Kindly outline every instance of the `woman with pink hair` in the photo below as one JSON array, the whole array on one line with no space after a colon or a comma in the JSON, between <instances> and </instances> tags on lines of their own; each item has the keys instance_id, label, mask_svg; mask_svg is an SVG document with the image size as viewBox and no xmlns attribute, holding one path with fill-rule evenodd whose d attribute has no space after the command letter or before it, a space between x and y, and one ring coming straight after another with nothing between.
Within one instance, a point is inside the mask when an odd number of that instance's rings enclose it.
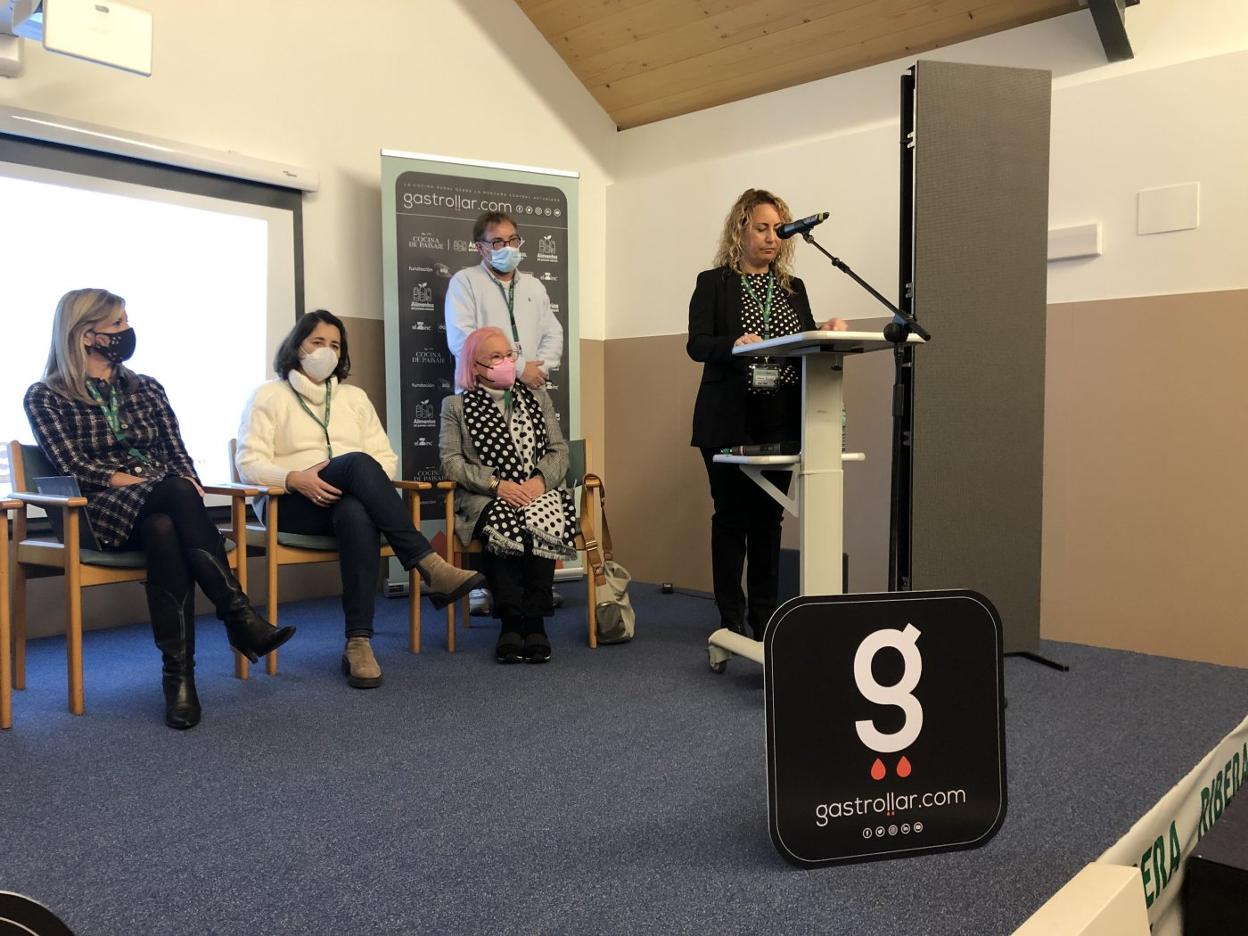
<instances>
[{"instance_id":1,"label":"woman with pink hair","mask_svg":"<svg viewBox=\"0 0 1248 936\"><path fill-rule=\"evenodd\" d=\"M484 326L470 333L458 358L455 383L458 393L443 400L440 442L442 475L458 484L456 510L460 522L483 544L484 572L493 596L493 613L501 622L495 657L499 663L545 663L551 659L551 647L543 620L553 612L552 590L555 561L575 556L576 518L571 493L562 486L568 467L568 450L554 405L545 390L516 381L516 354L502 329Z\"/></svg>"}]
</instances>

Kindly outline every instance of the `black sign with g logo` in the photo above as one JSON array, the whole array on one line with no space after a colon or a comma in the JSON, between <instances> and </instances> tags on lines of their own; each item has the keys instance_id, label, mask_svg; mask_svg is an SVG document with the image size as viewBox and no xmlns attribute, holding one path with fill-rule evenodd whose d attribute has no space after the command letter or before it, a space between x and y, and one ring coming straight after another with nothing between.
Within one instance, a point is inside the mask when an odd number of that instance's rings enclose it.
<instances>
[{"instance_id":1,"label":"black sign with g logo","mask_svg":"<svg viewBox=\"0 0 1248 936\"><path fill-rule=\"evenodd\" d=\"M74 936L69 927L47 908L30 898L11 892L0 892L0 936Z\"/></svg>"},{"instance_id":2,"label":"black sign with g logo","mask_svg":"<svg viewBox=\"0 0 1248 936\"><path fill-rule=\"evenodd\" d=\"M1007 802L1002 677L1002 628L996 610L986 598L969 590L795 598L778 608L767 627L765 657L770 830L774 844L786 859L803 866L870 860L976 847L988 842L1004 822Z\"/></svg>"}]
</instances>

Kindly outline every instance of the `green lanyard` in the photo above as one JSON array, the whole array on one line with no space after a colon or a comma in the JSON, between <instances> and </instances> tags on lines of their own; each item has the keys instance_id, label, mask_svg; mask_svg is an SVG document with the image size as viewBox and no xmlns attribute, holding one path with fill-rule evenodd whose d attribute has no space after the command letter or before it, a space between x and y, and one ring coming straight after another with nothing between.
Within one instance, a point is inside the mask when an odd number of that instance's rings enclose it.
<instances>
[{"instance_id":1,"label":"green lanyard","mask_svg":"<svg viewBox=\"0 0 1248 936\"><path fill-rule=\"evenodd\" d=\"M767 340L771 338L769 324L772 312L772 304L775 278L769 274L768 278L766 298L765 302L759 300L746 275L742 274L742 284L752 299L762 307L762 317L764 329L763 339Z\"/></svg>"},{"instance_id":2,"label":"green lanyard","mask_svg":"<svg viewBox=\"0 0 1248 936\"><path fill-rule=\"evenodd\" d=\"M110 384L110 394L107 404L93 382L87 382L87 391L101 407L108 425L117 442L122 446L126 448L129 455L148 467L152 464L148 456L131 445L128 438L121 425L119 411L120 409L116 387Z\"/></svg>"},{"instance_id":3,"label":"green lanyard","mask_svg":"<svg viewBox=\"0 0 1248 936\"><path fill-rule=\"evenodd\" d=\"M507 307L513 340L518 351L521 349L519 336L514 313L514 298L517 275L513 270L512 278L509 284L509 288L505 290L502 282L491 274L491 278L502 294Z\"/></svg>"},{"instance_id":4,"label":"green lanyard","mask_svg":"<svg viewBox=\"0 0 1248 936\"><path fill-rule=\"evenodd\" d=\"M329 427L331 412L331 406L332 386L328 379L325 383L325 414L323 423L310 409L299 392L292 385L291 388L300 406L323 430L325 437L328 458L332 460L334 456L330 438Z\"/></svg>"}]
</instances>

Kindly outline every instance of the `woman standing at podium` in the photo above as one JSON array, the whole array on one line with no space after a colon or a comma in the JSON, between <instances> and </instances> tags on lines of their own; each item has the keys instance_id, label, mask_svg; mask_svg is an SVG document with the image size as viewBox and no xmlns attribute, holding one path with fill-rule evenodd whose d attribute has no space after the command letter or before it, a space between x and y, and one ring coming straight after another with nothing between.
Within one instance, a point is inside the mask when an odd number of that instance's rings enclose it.
<instances>
[{"instance_id":1,"label":"woman standing at podium","mask_svg":"<svg viewBox=\"0 0 1248 936\"><path fill-rule=\"evenodd\" d=\"M736 201L725 219L712 269L700 273L690 302L687 353L704 367L694 410L691 445L701 448L714 504L711 534L713 585L721 626L743 634L747 620L755 638L760 640L777 601L782 508L735 465L714 463L713 456L729 446L800 441L801 379L799 365L784 358L735 357L732 348L817 328L845 331L846 322L834 318L816 327L803 282L792 274L793 240L781 240L776 229L793 218L784 200L764 190L747 189ZM768 472L764 475L781 490L788 490L789 472ZM740 584L745 567L748 599Z\"/></svg>"}]
</instances>

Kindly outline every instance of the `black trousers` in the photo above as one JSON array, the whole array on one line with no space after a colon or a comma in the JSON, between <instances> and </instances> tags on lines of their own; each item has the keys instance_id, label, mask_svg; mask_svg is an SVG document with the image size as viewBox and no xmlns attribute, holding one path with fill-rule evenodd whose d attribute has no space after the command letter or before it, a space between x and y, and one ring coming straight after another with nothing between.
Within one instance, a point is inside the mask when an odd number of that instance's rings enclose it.
<instances>
[{"instance_id":1,"label":"black trousers","mask_svg":"<svg viewBox=\"0 0 1248 936\"><path fill-rule=\"evenodd\" d=\"M503 620L546 617L553 615L553 601L552 590L556 560L533 555L531 542L526 542L524 556L500 556L486 549L481 554L481 568L487 579L492 597L492 616ZM474 531L474 537L484 542L482 532L485 516L483 512Z\"/></svg>"},{"instance_id":2,"label":"black trousers","mask_svg":"<svg viewBox=\"0 0 1248 936\"><path fill-rule=\"evenodd\" d=\"M748 622L756 638L761 640L766 625L777 604L783 508L735 465L714 463L712 459L719 449L701 448L708 476L714 508L711 527L713 588L722 626L744 634ZM795 387L784 387L774 395L749 397L744 417L746 437L733 444L755 444L795 440L800 437L800 391ZM792 477L790 472L764 472L764 477L786 494ZM743 568L746 580L746 593L741 587Z\"/></svg>"},{"instance_id":3,"label":"black trousers","mask_svg":"<svg viewBox=\"0 0 1248 936\"><path fill-rule=\"evenodd\" d=\"M333 536L338 540L343 591L342 597L346 637L372 637L376 589L381 569L380 538L384 534L404 568L409 569L434 550L429 542L412 523L402 497L377 461L368 454L357 452L334 457L319 473L322 479L342 491L340 500L324 507L293 491L282 496L278 522L280 531L308 535Z\"/></svg>"},{"instance_id":4,"label":"black trousers","mask_svg":"<svg viewBox=\"0 0 1248 936\"><path fill-rule=\"evenodd\" d=\"M133 530L123 549L143 549L146 555L148 583L163 589L177 600L182 600L194 586L194 580L185 558L185 550L200 549L215 555L223 567L229 566L220 532L210 518L201 495L189 479L177 477L167 477L155 485L140 511Z\"/></svg>"},{"instance_id":5,"label":"black trousers","mask_svg":"<svg viewBox=\"0 0 1248 936\"><path fill-rule=\"evenodd\" d=\"M713 588L722 626L745 634L744 624L748 621L755 637L761 639L765 626L777 604L783 509L736 465L713 463L712 457L718 450L702 449L714 505L711 527L711 541ZM789 472L764 472L764 476L782 491L787 491L790 479ZM744 570L749 598L741 585Z\"/></svg>"}]
</instances>

